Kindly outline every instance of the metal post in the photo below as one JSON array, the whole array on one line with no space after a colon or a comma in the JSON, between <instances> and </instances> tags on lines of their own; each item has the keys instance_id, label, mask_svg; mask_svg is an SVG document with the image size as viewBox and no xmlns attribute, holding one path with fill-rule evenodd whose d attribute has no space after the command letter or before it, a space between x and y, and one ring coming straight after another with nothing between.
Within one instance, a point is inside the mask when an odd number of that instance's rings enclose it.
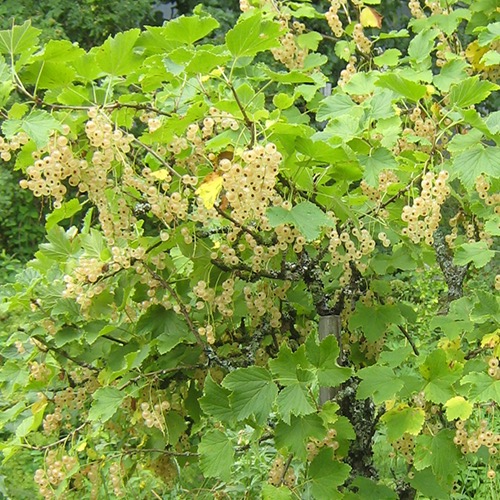
<instances>
[{"instance_id":1,"label":"metal post","mask_svg":"<svg viewBox=\"0 0 500 500\"><path fill-rule=\"evenodd\" d=\"M340 350L342 350L341 343L341 320L339 315L328 315L324 316L320 316L318 328L319 338L320 342L329 335L335 335L336 338L339 345ZM321 407L326 402L334 398L334 390L330 387L320 387L319 398L319 403Z\"/></svg>"}]
</instances>

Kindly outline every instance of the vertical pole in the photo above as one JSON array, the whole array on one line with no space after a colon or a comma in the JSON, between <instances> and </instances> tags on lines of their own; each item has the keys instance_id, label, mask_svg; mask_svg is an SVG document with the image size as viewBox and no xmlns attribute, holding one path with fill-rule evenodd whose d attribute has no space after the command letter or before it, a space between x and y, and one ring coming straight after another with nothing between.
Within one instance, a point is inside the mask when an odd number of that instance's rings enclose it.
<instances>
[{"instance_id":1,"label":"vertical pole","mask_svg":"<svg viewBox=\"0 0 500 500\"><path fill-rule=\"evenodd\" d=\"M324 316L320 316L318 328L319 338L320 342L329 335L335 335L341 352L342 351L341 340L341 321L339 315L328 315ZM319 398L319 402L320 406L333 398L334 394L333 388L329 387L320 387Z\"/></svg>"}]
</instances>

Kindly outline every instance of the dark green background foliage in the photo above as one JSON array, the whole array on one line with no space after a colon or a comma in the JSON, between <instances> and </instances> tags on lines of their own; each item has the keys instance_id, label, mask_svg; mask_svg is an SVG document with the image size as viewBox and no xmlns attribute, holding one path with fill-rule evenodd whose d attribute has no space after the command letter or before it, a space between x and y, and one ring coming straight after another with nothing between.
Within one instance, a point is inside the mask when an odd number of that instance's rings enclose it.
<instances>
[{"instance_id":1,"label":"dark green background foliage","mask_svg":"<svg viewBox=\"0 0 500 500\"><path fill-rule=\"evenodd\" d=\"M34 200L30 192L21 189L18 185L19 175L2 168L0 172L0 247L9 255L23 261L31 257L33 250L42 240L44 234L43 207Z\"/></svg>"},{"instance_id":2,"label":"dark green background foliage","mask_svg":"<svg viewBox=\"0 0 500 500\"><path fill-rule=\"evenodd\" d=\"M43 30L42 39L68 39L85 48L100 44L109 36L123 30L146 25L157 25L162 23L160 12L154 9L155 0L80 0L76 1L68 0L3 0L0 6L0 28L5 29L11 27L13 18L18 25L27 19L31 19L33 25Z\"/></svg>"}]
</instances>

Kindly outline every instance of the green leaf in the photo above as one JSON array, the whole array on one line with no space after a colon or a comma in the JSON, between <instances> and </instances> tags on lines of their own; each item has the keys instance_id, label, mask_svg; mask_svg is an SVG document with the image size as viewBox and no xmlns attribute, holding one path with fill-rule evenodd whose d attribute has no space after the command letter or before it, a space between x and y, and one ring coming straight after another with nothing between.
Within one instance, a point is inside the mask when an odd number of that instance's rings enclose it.
<instances>
[{"instance_id":1,"label":"green leaf","mask_svg":"<svg viewBox=\"0 0 500 500\"><path fill-rule=\"evenodd\" d=\"M247 368L239 368L228 374L221 384L232 391L229 399L237 419L242 420L252 415L255 416L257 423L261 424L265 422L268 417L278 392L277 386L273 383L271 373L264 368L254 366Z\"/></svg>"},{"instance_id":2,"label":"green leaf","mask_svg":"<svg viewBox=\"0 0 500 500\"><path fill-rule=\"evenodd\" d=\"M361 328L368 341L374 342L382 337L390 325L397 325L401 323L402 319L400 311L397 306L392 304L382 305L376 304L367 306L358 301L354 312L349 321L350 328Z\"/></svg>"},{"instance_id":3,"label":"green leaf","mask_svg":"<svg viewBox=\"0 0 500 500\"><path fill-rule=\"evenodd\" d=\"M489 44L499 39L500 37L500 22L494 22L496 23L491 23L484 27L481 27L478 39L480 46L484 46Z\"/></svg>"},{"instance_id":4,"label":"green leaf","mask_svg":"<svg viewBox=\"0 0 500 500\"><path fill-rule=\"evenodd\" d=\"M379 74L377 71L373 70L370 72L358 72L351 76L350 80L344 85L343 90L351 95L362 95L371 94L375 89L375 87Z\"/></svg>"},{"instance_id":5,"label":"green leaf","mask_svg":"<svg viewBox=\"0 0 500 500\"><path fill-rule=\"evenodd\" d=\"M330 500L343 498L343 495L337 489L348 479L351 467L344 463L334 460L332 450L325 447L318 454L311 463L308 472L308 478L311 484L311 491L312 495L315 500Z\"/></svg>"},{"instance_id":6,"label":"green leaf","mask_svg":"<svg viewBox=\"0 0 500 500\"><path fill-rule=\"evenodd\" d=\"M323 40L323 36L319 33L314 31L309 31L309 32L301 34L297 36L297 42L298 46L302 48L306 48L312 51L316 51L320 42Z\"/></svg>"},{"instance_id":7,"label":"green leaf","mask_svg":"<svg viewBox=\"0 0 500 500\"><path fill-rule=\"evenodd\" d=\"M500 236L500 217L498 216L493 215L491 219L486 222L485 227L485 231L492 236Z\"/></svg>"},{"instance_id":8,"label":"green leaf","mask_svg":"<svg viewBox=\"0 0 500 500\"><path fill-rule=\"evenodd\" d=\"M473 133L477 129L493 142L498 143L498 136L496 135L498 131L492 133L489 126L483 116L474 108L469 107L464 109L459 109L458 112L463 119L464 122L472 127L473 127L469 133Z\"/></svg>"},{"instance_id":9,"label":"green leaf","mask_svg":"<svg viewBox=\"0 0 500 500\"><path fill-rule=\"evenodd\" d=\"M478 146L481 142L483 138L483 134L479 129L473 128L466 134L458 134L454 136L448 145L448 150L452 153L458 153Z\"/></svg>"},{"instance_id":10,"label":"green leaf","mask_svg":"<svg viewBox=\"0 0 500 500\"><path fill-rule=\"evenodd\" d=\"M25 402L19 402L14 405L8 408L2 408L2 412L0 414L0 429L4 428L5 424L14 420L26 409Z\"/></svg>"},{"instance_id":11,"label":"green leaf","mask_svg":"<svg viewBox=\"0 0 500 500\"><path fill-rule=\"evenodd\" d=\"M47 145L50 135L55 131L62 131L62 125L47 112L42 110L36 110L25 117L21 119L9 119L4 121L2 125L2 129L7 138L11 138L17 133L23 131L33 140L39 149Z\"/></svg>"},{"instance_id":12,"label":"green leaf","mask_svg":"<svg viewBox=\"0 0 500 500\"><path fill-rule=\"evenodd\" d=\"M234 420L234 414L229 401L230 391L222 387L213 380L210 374L208 374L205 380L204 391L204 395L199 400L200 406L205 413L215 418L224 422L230 422Z\"/></svg>"},{"instance_id":13,"label":"green leaf","mask_svg":"<svg viewBox=\"0 0 500 500\"><path fill-rule=\"evenodd\" d=\"M387 486L383 484L378 484L373 480L358 475L350 485L351 489L355 489L356 493L349 492L345 493L344 500L371 500L375 499L396 500L399 498L397 494Z\"/></svg>"},{"instance_id":14,"label":"green leaf","mask_svg":"<svg viewBox=\"0 0 500 500\"><path fill-rule=\"evenodd\" d=\"M167 443L171 445L176 445L182 435L188 427L188 423L184 417L178 413L174 411L168 411L163 416L165 423L165 432L167 439Z\"/></svg>"},{"instance_id":15,"label":"green leaf","mask_svg":"<svg viewBox=\"0 0 500 500\"><path fill-rule=\"evenodd\" d=\"M433 14L432 17L435 25L443 31L446 35L450 36L456 30L463 19L469 20L471 17L471 11L468 9L462 8L458 8L444 14Z\"/></svg>"},{"instance_id":16,"label":"green leaf","mask_svg":"<svg viewBox=\"0 0 500 500\"><path fill-rule=\"evenodd\" d=\"M491 50L487 52L486 52L482 58L481 57L480 63L485 65L486 66L496 66L500 64L500 54L495 50Z\"/></svg>"},{"instance_id":17,"label":"green leaf","mask_svg":"<svg viewBox=\"0 0 500 500\"><path fill-rule=\"evenodd\" d=\"M322 121L340 117L351 113L353 109L357 106L347 94L337 93L337 94L329 96L323 99L320 104L316 116L316 120Z\"/></svg>"},{"instance_id":18,"label":"green leaf","mask_svg":"<svg viewBox=\"0 0 500 500\"><path fill-rule=\"evenodd\" d=\"M471 307L470 300L465 297L452 302L450 306L450 312L445 316L435 316L431 321L429 326L433 329L440 328L447 337L452 340L457 338L465 333L472 331L474 328L474 323L471 321L469 316Z\"/></svg>"},{"instance_id":19,"label":"green leaf","mask_svg":"<svg viewBox=\"0 0 500 500\"><path fill-rule=\"evenodd\" d=\"M39 253L56 261L65 261L68 257L72 256L75 250L75 246L70 236L72 230L71 229L65 232L63 228L59 226L54 226L47 234L47 239L49 243L44 243L40 245Z\"/></svg>"},{"instance_id":20,"label":"green leaf","mask_svg":"<svg viewBox=\"0 0 500 500\"><path fill-rule=\"evenodd\" d=\"M408 248L402 244L393 245L392 254L375 254L372 260L371 266L377 274L382 275L393 270L400 269L406 271L411 271L417 268L417 264L414 257L408 250Z\"/></svg>"},{"instance_id":21,"label":"green leaf","mask_svg":"<svg viewBox=\"0 0 500 500\"><path fill-rule=\"evenodd\" d=\"M96 51L96 64L106 73L113 76L118 76L127 75L137 69L140 65L142 61L142 57L134 50L135 45L140 35L140 29L133 29L125 32L119 33L113 37L109 37L100 48Z\"/></svg>"},{"instance_id":22,"label":"green leaf","mask_svg":"<svg viewBox=\"0 0 500 500\"><path fill-rule=\"evenodd\" d=\"M291 491L285 486L276 487L268 483L264 483L262 490L262 500L293 500L293 495Z\"/></svg>"},{"instance_id":23,"label":"green leaf","mask_svg":"<svg viewBox=\"0 0 500 500\"><path fill-rule=\"evenodd\" d=\"M359 162L365 169L364 178L369 185L374 186L378 185L378 174L384 170L390 170L397 169L398 165L392 153L387 148L377 148L368 155L358 155Z\"/></svg>"},{"instance_id":24,"label":"green leaf","mask_svg":"<svg viewBox=\"0 0 500 500\"><path fill-rule=\"evenodd\" d=\"M273 98L273 104L279 109L286 109L290 107L294 102L294 97L289 95L285 93L278 93L280 94L276 94Z\"/></svg>"},{"instance_id":25,"label":"green leaf","mask_svg":"<svg viewBox=\"0 0 500 500\"><path fill-rule=\"evenodd\" d=\"M413 478L409 480L410 485L423 495L426 497L438 500L449 500L450 496L447 488L445 489L438 481L430 466L420 471L416 471Z\"/></svg>"},{"instance_id":26,"label":"green leaf","mask_svg":"<svg viewBox=\"0 0 500 500\"><path fill-rule=\"evenodd\" d=\"M392 90L401 96L415 102L421 99L427 92L427 86L420 84L396 74L389 73L387 74L382 74L378 79L375 85Z\"/></svg>"},{"instance_id":27,"label":"green leaf","mask_svg":"<svg viewBox=\"0 0 500 500\"><path fill-rule=\"evenodd\" d=\"M279 412L284 422L290 424L291 415L299 416L311 414L316 411L316 408L307 385L302 383L297 383L288 386L281 390L277 398L277 404Z\"/></svg>"},{"instance_id":28,"label":"green leaf","mask_svg":"<svg viewBox=\"0 0 500 500\"><path fill-rule=\"evenodd\" d=\"M449 95L451 104L461 108L465 108L483 101L490 95L493 90L499 90L499 86L486 80L480 80L479 74L475 76L470 77L452 86Z\"/></svg>"},{"instance_id":29,"label":"green leaf","mask_svg":"<svg viewBox=\"0 0 500 500\"><path fill-rule=\"evenodd\" d=\"M81 243L82 247L85 251L86 256L99 260L104 262L111 258L112 255L103 236L101 232L93 228L86 234L82 234L81 239Z\"/></svg>"},{"instance_id":30,"label":"green leaf","mask_svg":"<svg viewBox=\"0 0 500 500\"><path fill-rule=\"evenodd\" d=\"M210 430L204 434L198 447L198 451L200 455L200 467L205 477L214 477L225 481L229 481L231 476L231 468L234 462L234 446L230 439L220 430Z\"/></svg>"},{"instance_id":31,"label":"green leaf","mask_svg":"<svg viewBox=\"0 0 500 500\"><path fill-rule=\"evenodd\" d=\"M385 89L377 89L373 96L365 101L364 100L363 106L367 111L371 119L378 120L390 119L394 118L393 95L392 91Z\"/></svg>"},{"instance_id":32,"label":"green leaf","mask_svg":"<svg viewBox=\"0 0 500 500\"><path fill-rule=\"evenodd\" d=\"M83 206L77 198L74 198L69 201L62 204L61 207L54 209L47 217L45 226L48 231L50 230L60 222L63 220L69 219L83 208Z\"/></svg>"},{"instance_id":33,"label":"green leaf","mask_svg":"<svg viewBox=\"0 0 500 500\"><path fill-rule=\"evenodd\" d=\"M104 387L96 390L92 395L93 401L88 416L89 420L93 422L98 421L102 423L107 421L116 413L123 401L127 396L127 394L113 387Z\"/></svg>"},{"instance_id":34,"label":"green leaf","mask_svg":"<svg viewBox=\"0 0 500 500\"><path fill-rule=\"evenodd\" d=\"M259 52L264 51L279 46L278 36L280 35L280 25L274 21L264 20L259 12L248 17L241 18L234 28L228 31L226 35L226 43L228 48L234 57L250 57L255 55Z\"/></svg>"},{"instance_id":35,"label":"green leaf","mask_svg":"<svg viewBox=\"0 0 500 500\"><path fill-rule=\"evenodd\" d=\"M453 261L455 265L465 266L472 262L477 269L482 268L492 260L495 256L496 252L489 249L487 243L484 241L477 241L479 242L465 243L460 245L456 248Z\"/></svg>"},{"instance_id":36,"label":"green leaf","mask_svg":"<svg viewBox=\"0 0 500 500\"><path fill-rule=\"evenodd\" d=\"M293 224L300 233L305 237L306 241L312 241L316 239L320 236L322 227L334 227L335 223L316 205L308 201L304 201L294 206L291 210L287 210L281 207L272 207L267 210L267 215L271 226L276 227L282 224Z\"/></svg>"},{"instance_id":37,"label":"green leaf","mask_svg":"<svg viewBox=\"0 0 500 500\"><path fill-rule=\"evenodd\" d=\"M479 323L483 323L490 320L500 323L500 297L497 293L496 295L485 291L479 290L477 292L477 302L476 300L470 314L470 319L474 322Z\"/></svg>"},{"instance_id":38,"label":"green leaf","mask_svg":"<svg viewBox=\"0 0 500 500\"><path fill-rule=\"evenodd\" d=\"M404 385L403 381L397 376L391 368L375 365L360 370L356 375L362 379L357 390L357 398L360 399L372 398L376 404L381 404L386 401L392 399Z\"/></svg>"},{"instance_id":39,"label":"green leaf","mask_svg":"<svg viewBox=\"0 0 500 500\"><path fill-rule=\"evenodd\" d=\"M320 386L327 387L335 387L348 380L352 373L352 368L338 366L338 359L340 350L336 339L334 335L329 335L324 339L318 345L313 335L310 335L306 342L306 353L307 357L311 363L317 370L318 382Z\"/></svg>"},{"instance_id":40,"label":"green leaf","mask_svg":"<svg viewBox=\"0 0 500 500\"><path fill-rule=\"evenodd\" d=\"M410 42L408 48L409 62L419 70L426 69L430 66L431 59L430 54L434 46L434 41L439 32L437 29L427 29L419 32Z\"/></svg>"},{"instance_id":41,"label":"green leaf","mask_svg":"<svg viewBox=\"0 0 500 500\"><path fill-rule=\"evenodd\" d=\"M420 372L427 382L424 391L427 398L434 403L444 403L456 394L453 385L460 377L462 371L462 367L459 363L451 364L449 363L445 353L442 349L438 349L427 356L426 360L420 367Z\"/></svg>"},{"instance_id":42,"label":"green leaf","mask_svg":"<svg viewBox=\"0 0 500 500\"><path fill-rule=\"evenodd\" d=\"M491 401L499 402L500 398L500 380L497 380L491 377L486 373L473 373L466 375L462 378L460 383L463 385L468 385L468 396L470 400L474 402L485 403Z\"/></svg>"},{"instance_id":43,"label":"green leaf","mask_svg":"<svg viewBox=\"0 0 500 500\"><path fill-rule=\"evenodd\" d=\"M70 326L66 326L57 331L54 337L54 342L56 347L61 347L69 343L79 339L82 337L84 332L80 329L75 327Z\"/></svg>"},{"instance_id":44,"label":"green leaf","mask_svg":"<svg viewBox=\"0 0 500 500\"><path fill-rule=\"evenodd\" d=\"M456 58L445 63L438 74L433 77L433 82L436 87L443 92L448 92L452 84L462 80L467 76L466 68L469 66L465 60Z\"/></svg>"},{"instance_id":45,"label":"green leaf","mask_svg":"<svg viewBox=\"0 0 500 500\"><path fill-rule=\"evenodd\" d=\"M395 368L401 366L405 362L408 357L413 351L410 345L406 345L397 348L391 351L384 351L380 354L379 358L380 364L387 364L391 368Z\"/></svg>"},{"instance_id":46,"label":"green leaf","mask_svg":"<svg viewBox=\"0 0 500 500\"><path fill-rule=\"evenodd\" d=\"M10 30L4 30L0 31L0 53L15 55L25 52L32 53L36 50L38 42L38 37L41 32L42 31L31 26L31 21L27 20L20 26L15 26Z\"/></svg>"},{"instance_id":47,"label":"green leaf","mask_svg":"<svg viewBox=\"0 0 500 500\"><path fill-rule=\"evenodd\" d=\"M220 26L218 21L212 17L206 14L202 17L198 16L181 16L169 21L161 30L162 35L166 40L173 41L184 44L192 44L210 34L212 31Z\"/></svg>"},{"instance_id":48,"label":"green leaf","mask_svg":"<svg viewBox=\"0 0 500 500\"><path fill-rule=\"evenodd\" d=\"M399 62L399 58L402 54L400 50L393 48L385 50L383 54L376 56L373 60L375 64L380 67L387 66L391 67L393 66L397 66Z\"/></svg>"},{"instance_id":49,"label":"green leaf","mask_svg":"<svg viewBox=\"0 0 500 500\"><path fill-rule=\"evenodd\" d=\"M342 60L348 62L351 56L355 50L355 46L353 42L349 42L340 40L335 43L334 48L335 54Z\"/></svg>"},{"instance_id":50,"label":"green leaf","mask_svg":"<svg viewBox=\"0 0 500 500\"><path fill-rule=\"evenodd\" d=\"M76 70L72 67L71 62L80 58L85 54L85 51L67 40L50 40L41 53L37 55L35 60L23 74L23 79L36 84L38 88L56 89L60 89L71 84L75 78Z\"/></svg>"},{"instance_id":51,"label":"green leaf","mask_svg":"<svg viewBox=\"0 0 500 500\"><path fill-rule=\"evenodd\" d=\"M292 416L290 420L290 424L281 421L276 425L275 434L275 441L277 449L287 449L290 453L294 453L299 459L306 459L306 442L313 438L321 440L326 436L326 430L322 420L316 413L304 416Z\"/></svg>"},{"instance_id":52,"label":"green leaf","mask_svg":"<svg viewBox=\"0 0 500 500\"><path fill-rule=\"evenodd\" d=\"M136 330L137 335L146 336L151 336L156 339L157 348L160 354L164 354L170 351L177 345L184 342L191 343L195 343L196 339L184 319L177 314L172 310L167 310L160 305L156 305L149 308L139 319L137 323Z\"/></svg>"},{"instance_id":53,"label":"green leaf","mask_svg":"<svg viewBox=\"0 0 500 500\"><path fill-rule=\"evenodd\" d=\"M443 429L434 436L428 435L421 435L417 437L415 446L414 457L414 465L417 470L422 470L430 465L432 470L436 477L451 484L458 470L460 461L462 457L460 451L453 441L455 434L453 430L449 429Z\"/></svg>"},{"instance_id":54,"label":"green leaf","mask_svg":"<svg viewBox=\"0 0 500 500\"><path fill-rule=\"evenodd\" d=\"M323 141L310 139L305 137L297 137L295 144L296 150L315 161L328 164L342 164L348 161L349 157L345 150L341 147L333 147Z\"/></svg>"},{"instance_id":55,"label":"green leaf","mask_svg":"<svg viewBox=\"0 0 500 500\"><path fill-rule=\"evenodd\" d=\"M462 153L455 158L452 165L453 168L452 173L456 173L458 177L468 189L473 189L475 180L479 175L484 174L493 177L497 177L498 166L500 163L500 147L484 147L478 146Z\"/></svg>"},{"instance_id":56,"label":"green leaf","mask_svg":"<svg viewBox=\"0 0 500 500\"><path fill-rule=\"evenodd\" d=\"M297 351L292 352L289 346L284 342L281 346L277 358L269 360L269 367L274 376L277 378L280 385L286 386L294 384L300 381L303 382L308 380L306 368L307 368L309 364L304 352L304 348L302 345Z\"/></svg>"},{"instance_id":57,"label":"green leaf","mask_svg":"<svg viewBox=\"0 0 500 500\"><path fill-rule=\"evenodd\" d=\"M317 82L309 75L305 74L301 71L297 70L292 70L285 72L277 72L273 71L267 67L263 68L263 69L267 77L273 81L281 83L289 84L298 83L309 83L313 84Z\"/></svg>"},{"instance_id":58,"label":"green leaf","mask_svg":"<svg viewBox=\"0 0 500 500\"><path fill-rule=\"evenodd\" d=\"M406 433L414 435L418 434L422 428L425 421L425 411L421 408L412 408L405 404L399 404L399 405L387 411L380 419L387 425L387 437L390 441L394 441L398 439Z\"/></svg>"},{"instance_id":59,"label":"green leaf","mask_svg":"<svg viewBox=\"0 0 500 500\"><path fill-rule=\"evenodd\" d=\"M489 114L485 121L486 124L491 134L498 134L500 131L500 111L496 111Z\"/></svg>"},{"instance_id":60,"label":"green leaf","mask_svg":"<svg viewBox=\"0 0 500 500\"><path fill-rule=\"evenodd\" d=\"M24 438L30 433L37 430L42 422L43 418L43 411L47 404L44 404L41 411L34 415L31 415L24 419L17 427L15 431L15 435L19 438Z\"/></svg>"},{"instance_id":61,"label":"green leaf","mask_svg":"<svg viewBox=\"0 0 500 500\"><path fill-rule=\"evenodd\" d=\"M457 419L467 420L472 413L473 409L473 405L461 396L455 396L447 401L444 405L446 409L446 417L448 421L451 421Z\"/></svg>"}]
</instances>

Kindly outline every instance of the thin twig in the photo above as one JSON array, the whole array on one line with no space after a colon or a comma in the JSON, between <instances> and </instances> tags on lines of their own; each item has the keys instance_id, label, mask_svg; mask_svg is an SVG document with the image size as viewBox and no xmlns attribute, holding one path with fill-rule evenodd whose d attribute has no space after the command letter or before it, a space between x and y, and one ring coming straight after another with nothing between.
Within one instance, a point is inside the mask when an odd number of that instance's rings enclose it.
<instances>
[{"instance_id":1,"label":"thin twig","mask_svg":"<svg viewBox=\"0 0 500 500\"><path fill-rule=\"evenodd\" d=\"M247 233L253 237L257 243L267 246L269 244L264 241L260 234L253 230L247 226L237 221L230 215L220 208L219 206L215 205L214 207L219 214L220 215L238 227L243 231Z\"/></svg>"},{"instance_id":2,"label":"thin twig","mask_svg":"<svg viewBox=\"0 0 500 500\"><path fill-rule=\"evenodd\" d=\"M399 330L400 330L408 341L412 348L415 355L418 356L419 356L419 352L413 340L405 328L404 328L400 325L398 325Z\"/></svg>"},{"instance_id":3,"label":"thin twig","mask_svg":"<svg viewBox=\"0 0 500 500\"><path fill-rule=\"evenodd\" d=\"M36 451L43 451L52 448L68 441L72 437L86 426L88 422L84 422L79 426L71 431L68 435L54 442L50 443L46 445L40 446L25 444L20 444L21 447Z\"/></svg>"},{"instance_id":4,"label":"thin twig","mask_svg":"<svg viewBox=\"0 0 500 500\"><path fill-rule=\"evenodd\" d=\"M188 452L178 452L169 450L152 448L142 448L144 449L124 450L120 453L129 455L145 453L159 453L170 456L181 457L196 457L200 455L198 453Z\"/></svg>"},{"instance_id":5,"label":"thin twig","mask_svg":"<svg viewBox=\"0 0 500 500\"><path fill-rule=\"evenodd\" d=\"M138 145L157 159L162 165L164 167L174 176L180 178L183 176L173 168L155 151L151 148L135 137L134 136L133 142L137 143Z\"/></svg>"},{"instance_id":6,"label":"thin twig","mask_svg":"<svg viewBox=\"0 0 500 500\"><path fill-rule=\"evenodd\" d=\"M284 483L285 477L288 469L289 469L291 462L293 458L293 454L290 454L284 466L284 468L280 478L279 485L285 484Z\"/></svg>"},{"instance_id":7,"label":"thin twig","mask_svg":"<svg viewBox=\"0 0 500 500\"><path fill-rule=\"evenodd\" d=\"M262 277L279 280L283 280L286 279L283 273L271 270L263 270L255 271L249 266L241 262L235 265L227 265L220 259L211 259L211 263L213 264L223 271L232 272L238 271L242 272L246 272L253 275L257 278L262 278ZM248 281L254 281L253 279Z\"/></svg>"},{"instance_id":8,"label":"thin twig","mask_svg":"<svg viewBox=\"0 0 500 500\"><path fill-rule=\"evenodd\" d=\"M78 360L63 350L52 346L46 342L40 337L37 335L31 335L31 337L42 345L47 351L51 351L56 353L84 368L86 368L96 373L100 371L93 366L83 361Z\"/></svg>"},{"instance_id":9,"label":"thin twig","mask_svg":"<svg viewBox=\"0 0 500 500\"><path fill-rule=\"evenodd\" d=\"M129 385L134 383L144 378L151 377L159 376L178 371L183 370L191 370L204 367L206 365L200 364L194 365L182 365L170 368L158 370L152 372L142 373L124 383L117 389L122 390Z\"/></svg>"},{"instance_id":10,"label":"thin twig","mask_svg":"<svg viewBox=\"0 0 500 500\"><path fill-rule=\"evenodd\" d=\"M251 133L251 144L254 145L256 140L256 134L255 123L251 120L246 111L243 105L240 100L235 88L228 78L227 78L223 72L222 75L234 98L236 103L240 110L242 114L245 124Z\"/></svg>"}]
</instances>

